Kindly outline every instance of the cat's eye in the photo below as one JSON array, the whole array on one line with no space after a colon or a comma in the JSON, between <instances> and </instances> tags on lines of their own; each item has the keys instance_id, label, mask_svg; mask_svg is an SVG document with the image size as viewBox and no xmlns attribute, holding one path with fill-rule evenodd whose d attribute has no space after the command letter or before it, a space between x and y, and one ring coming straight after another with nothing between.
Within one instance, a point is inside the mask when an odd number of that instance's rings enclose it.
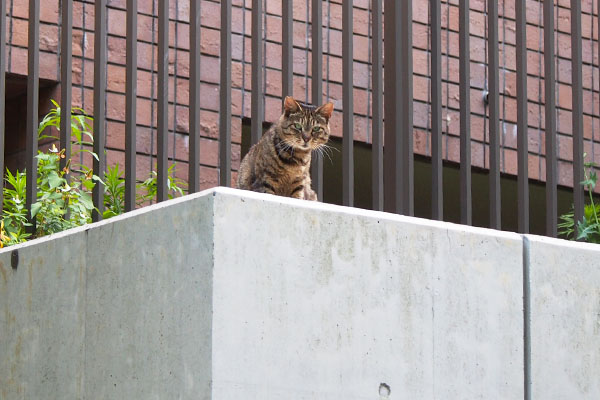
<instances>
[{"instance_id":1,"label":"cat's eye","mask_svg":"<svg viewBox=\"0 0 600 400\"><path fill-rule=\"evenodd\" d=\"M315 126L316 127L313 127L312 131L315 133L319 133L317 132L321 131L322 128L319 126Z\"/></svg>"},{"instance_id":2,"label":"cat's eye","mask_svg":"<svg viewBox=\"0 0 600 400\"><path fill-rule=\"evenodd\" d=\"M293 125L295 129L300 130L302 130L302 125L298 123L294 123L294 125Z\"/></svg>"}]
</instances>

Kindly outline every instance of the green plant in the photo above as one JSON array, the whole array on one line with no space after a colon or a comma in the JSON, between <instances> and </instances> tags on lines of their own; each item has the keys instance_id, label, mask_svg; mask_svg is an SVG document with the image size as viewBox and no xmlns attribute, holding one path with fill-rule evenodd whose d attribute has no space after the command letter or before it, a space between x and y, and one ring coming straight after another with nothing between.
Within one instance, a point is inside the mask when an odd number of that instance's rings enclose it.
<instances>
[{"instance_id":1,"label":"green plant","mask_svg":"<svg viewBox=\"0 0 600 400\"><path fill-rule=\"evenodd\" d=\"M584 174L584 180L580 183L588 193L589 197L589 203L584 206L584 215L581 221L575 223L573 208L567 213L560 216L561 223L558 223L559 233L568 239L577 240L581 240L592 243L600 243L600 224L598 216L600 215L600 204L594 203L593 192L597 183L597 173L593 170L599 166L592 163L585 163Z\"/></svg>"},{"instance_id":2,"label":"green plant","mask_svg":"<svg viewBox=\"0 0 600 400\"><path fill-rule=\"evenodd\" d=\"M125 194L125 186L124 171L121 170L118 163L113 166L107 168L104 181L105 187L104 205L105 209L102 217L106 219L121 214L125 211L125 204L124 200Z\"/></svg>"},{"instance_id":3,"label":"green plant","mask_svg":"<svg viewBox=\"0 0 600 400\"><path fill-rule=\"evenodd\" d=\"M60 161L65 159L65 149L58 149L54 142L46 152L38 151L37 160L37 201L33 203L30 212L25 208L26 173L17 171L14 175L7 169L5 179L2 220L0 224L0 247L23 242L31 238L39 237L89 223L94 209L91 193L96 184L103 184L105 193L103 218L108 218L124 213L125 181L124 174L119 165L109 166L103 176L104 181L94 174L92 169L82 163L73 162L74 157L67 160L64 167L60 169ZM94 144L91 129L92 118L87 116L81 108L73 108L71 119L71 157L85 152L98 159L97 155L88 148ZM136 204L141 205L154 201L157 191L156 172L152 171L150 177L136 187ZM61 110L57 102L52 101L54 107L41 121L38 130L38 139L50 138L56 140L54 136L45 133L50 126L60 130ZM168 197L173 198L184 194L184 182L174 176L175 164L168 169ZM31 226L29 216L35 219L35 231L32 235L26 229Z\"/></svg>"},{"instance_id":4,"label":"green plant","mask_svg":"<svg viewBox=\"0 0 600 400\"><path fill-rule=\"evenodd\" d=\"M31 225L28 220L27 211L25 207L26 183L26 173L17 171L14 175L7 169L4 188L3 189L3 218L0 224L0 247L25 242L31 235L26 232L26 227Z\"/></svg>"},{"instance_id":5,"label":"green plant","mask_svg":"<svg viewBox=\"0 0 600 400\"><path fill-rule=\"evenodd\" d=\"M93 176L90 172L84 173L76 173L66 176L69 168L60 169L59 165L60 159L64 157L64 149L59 151L54 144L47 153L39 153L37 157L38 161L37 168L38 175L37 182L37 202L32 204L31 216L36 219L36 226L35 237L43 236L86 224L91 222L91 213L94 208L90 191L94 187Z\"/></svg>"},{"instance_id":6,"label":"green plant","mask_svg":"<svg viewBox=\"0 0 600 400\"><path fill-rule=\"evenodd\" d=\"M157 175L156 171L151 171L149 177L145 181L138 185L138 189L143 189L141 194L138 194L137 199L137 204L140 205L153 201L156 197L157 193ZM168 168L167 179L167 195L169 199L184 195L184 191L185 181L175 177L175 168L176 164L174 163Z\"/></svg>"}]
</instances>

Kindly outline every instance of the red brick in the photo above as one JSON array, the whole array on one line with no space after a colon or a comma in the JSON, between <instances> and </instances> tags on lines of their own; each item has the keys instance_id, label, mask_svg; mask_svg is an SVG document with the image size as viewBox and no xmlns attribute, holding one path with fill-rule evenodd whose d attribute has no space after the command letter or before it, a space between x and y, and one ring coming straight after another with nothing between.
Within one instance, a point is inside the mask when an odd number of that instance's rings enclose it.
<instances>
[{"instance_id":1,"label":"red brick","mask_svg":"<svg viewBox=\"0 0 600 400\"><path fill-rule=\"evenodd\" d=\"M570 162L558 161L558 184L561 185L568 186L572 184L573 180L573 172L572 165Z\"/></svg>"},{"instance_id":2,"label":"red brick","mask_svg":"<svg viewBox=\"0 0 600 400\"><path fill-rule=\"evenodd\" d=\"M559 133L568 134L570 135L572 132L572 117L571 112L566 110L558 109L557 112L558 116L557 117L557 130Z\"/></svg>"},{"instance_id":3,"label":"red brick","mask_svg":"<svg viewBox=\"0 0 600 400\"><path fill-rule=\"evenodd\" d=\"M267 15L266 20L265 27L265 34L266 40L281 42L282 36L282 18L277 16Z\"/></svg>"},{"instance_id":4,"label":"red brick","mask_svg":"<svg viewBox=\"0 0 600 400\"><path fill-rule=\"evenodd\" d=\"M266 78L265 82L266 86L266 93L275 96L279 96L283 97L282 90L281 72L267 68L266 73Z\"/></svg>"},{"instance_id":5,"label":"red brick","mask_svg":"<svg viewBox=\"0 0 600 400\"><path fill-rule=\"evenodd\" d=\"M486 38L486 15L482 12L478 12L471 10L469 15L470 19L470 25L469 23L470 30L470 34L482 38ZM507 24L510 21L506 21Z\"/></svg>"},{"instance_id":6,"label":"red brick","mask_svg":"<svg viewBox=\"0 0 600 400\"><path fill-rule=\"evenodd\" d=\"M366 37L358 36L354 35L353 38L353 59L359 61L368 63L370 58L369 49L369 39Z\"/></svg>"},{"instance_id":7,"label":"red brick","mask_svg":"<svg viewBox=\"0 0 600 400\"><path fill-rule=\"evenodd\" d=\"M564 8L558 7L555 12L557 15L557 20L556 27L559 32L570 34L571 30L570 11Z\"/></svg>"},{"instance_id":8,"label":"red brick","mask_svg":"<svg viewBox=\"0 0 600 400\"><path fill-rule=\"evenodd\" d=\"M471 142L471 165L477 167L482 168L484 167L485 149L486 146L484 144L475 142Z\"/></svg>"},{"instance_id":9,"label":"red brick","mask_svg":"<svg viewBox=\"0 0 600 400\"><path fill-rule=\"evenodd\" d=\"M428 108L427 104L420 102L413 102L413 126L424 129L428 128L430 118L429 117Z\"/></svg>"},{"instance_id":10,"label":"red brick","mask_svg":"<svg viewBox=\"0 0 600 400\"><path fill-rule=\"evenodd\" d=\"M27 20L24 20L13 18L12 23L12 45L27 47L28 41L28 24Z\"/></svg>"},{"instance_id":11,"label":"red brick","mask_svg":"<svg viewBox=\"0 0 600 400\"><path fill-rule=\"evenodd\" d=\"M471 136L472 140L484 141L484 132L488 129L486 125L486 120L481 116L471 115Z\"/></svg>"},{"instance_id":12,"label":"red brick","mask_svg":"<svg viewBox=\"0 0 600 400\"><path fill-rule=\"evenodd\" d=\"M429 33L428 26L419 24L413 24L413 47L423 50L427 50L428 46L429 37Z\"/></svg>"},{"instance_id":13,"label":"red brick","mask_svg":"<svg viewBox=\"0 0 600 400\"><path fill-rule=\"evenodd\" d=\"M428 17L429 7L428 3L421 0L412 0L412 11L413 15L412 17L413 21L419 22L424 25L428 24ZM413 26L414 28L414 23Z\"/></svg>"},{"instance_id":14,"label":"red brick","mask_svg":"<svg viewBox=\"0 0 600 400\"><path fill-rule=\"evenodd\" d=\"M107 13L107 19L108 23L107 28L109 34L118 36L122 37L126 37L126 12L123 10L119 10L108 8Z\"/></svg>"},{"instance_id":15,"label":"red brick","mask_svg":"<svg viewBox=\"0 0 600 400\"><path fill-rule=\"evenodd\" d=\"M500 43L506 43L516 45L516 26L515 21L510 20L506 19L500 19L498 22L498 35Z\"/></svg>"},{"instance_id":16,"label":"red brick","mask_svg":"<svg viewBox=\"0 0 600 400\"><path fill-rule=\"evenodd\" d=\"M446 159L451 162L460 163L460 142L458 138L450 136L445 136L442 142L442 154L447 154Z\"/></svg>"},{"instance_id":17,"label":"red brick","mask_svg":"<svg viewBox=\"0 0 600 400\"><path fill-rule=\"evenodd\" d=\"M413 134L413 151L418 154L423 155L429 155L427 150L430 146L429 145L429 134L424 130L418 129L414 129Z\"/></svg>"},{"instance_id":18,"label":"red brick","mask_svg":"<svg viewBox=\"0 0 600 400\"><path fill-rule=\"evenodd\" d=\"M557 106L568 110L572 110L572 92L571 87L560 83L557 86L558 98L557 102Z\"/></svg>"},{"instance_id":19,"label":"red brick","mask_svg":"<svg viewBox=\"0 0 600 400\"><path fill-rule=\"evenodd\" d=\"M503 154L505 156L500 158L501 166L501 171L509 174L516 175L518 166L517 157L517 151L510 149L504 149Z\"/></svg>"}]
</instances>

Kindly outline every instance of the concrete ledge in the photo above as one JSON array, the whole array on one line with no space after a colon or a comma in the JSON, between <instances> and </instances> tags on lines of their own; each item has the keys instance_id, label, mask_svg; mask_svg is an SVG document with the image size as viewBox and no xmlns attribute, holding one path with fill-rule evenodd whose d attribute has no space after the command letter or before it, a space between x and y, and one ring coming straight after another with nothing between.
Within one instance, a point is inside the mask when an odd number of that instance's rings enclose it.
<instances>
[{"instance_id":1,"label":"concrete ledge","mask_svg":"<svg viewBox=\"0 0 600 400\"><path fill-rule=\"evenodd\" d=\"M597 246L583 246L583 251L563 252L566 242L527 238L532 250L525 255L521 235L222 188L217 188L129 213L113 219L0 251L0 399L97 399L179 398L184 399L377 399L390 389L390 398L523 398L525 393L524 337L523 306L523 272L531 272L531 326L532 356L534 398L556 398L541 388L556 372L543 363L560 363L567 371L565 398L596 398L599 373L597 315L599 270L580 266L584 262L597 263ZM553 250L576 263L565 275L558 264L550 265ZM19 253L19 267L12 270L10 259L13 250ZM545 347L569 349L548 355ZM560 295L565 287L570 294L566 303ZM544 315L554 308L556 321ZM575 379L585 365L589 372Z\"/></svg>"},{"instance_id":2,"label":"concrete ledge","mask_svg":"<svg viewBox=\"0 0 600 400\"><path fill-rule=\"evenodd\" d=\"M596 245L572 242L535 236L527 236L529 251L526 263L529 270L530 302L532 399L600 399L600 246Z\"/></svg>"},{"instance_id":3,"label":"concrete ledge","mask_svg":"<svg viewBox=\"0 0 600 400\"><path fill-rule=\"evenodd\" d=\"M210 398L211 363L210 342L212 251L212 193L206 193L154 206L106 221L6 249L0 253L0 399L101 399ZM11 254L18 250L19 264L16 270L11 268Z\"/></svg>"},{"instance_id":4,"label":"concrete ledge","mask_svg":"<svg viewBox=\"0 0 600 400\"><path fill-rule=\"evenodd\" d=\"M220 399L377 399L380 383L389 384L393 398L523 398L522 241L518 235L388 214L242 192L222 190L215 199L215 264L213 288L213 335L220 340L213 342L213 394Z\"/></svg>"}]
</instances>

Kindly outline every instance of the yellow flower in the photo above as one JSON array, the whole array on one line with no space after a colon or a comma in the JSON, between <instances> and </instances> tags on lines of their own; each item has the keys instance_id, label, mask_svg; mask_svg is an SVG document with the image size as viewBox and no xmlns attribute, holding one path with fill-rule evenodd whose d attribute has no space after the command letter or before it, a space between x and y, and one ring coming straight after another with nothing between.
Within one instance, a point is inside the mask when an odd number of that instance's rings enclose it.
<instances>
[{"instance_id":1,"label":"yellow flower","mask_svg":"<svg viewBox=\"0 0 600 400\"><path fill-rule=\"evenodd\" d=\"M0 223L0 248L2 248L4 247L4 243L5 241L9 241L11 239L6 235L5 234L4 223L3 219Z\"/></svg>"}]
</instances>

